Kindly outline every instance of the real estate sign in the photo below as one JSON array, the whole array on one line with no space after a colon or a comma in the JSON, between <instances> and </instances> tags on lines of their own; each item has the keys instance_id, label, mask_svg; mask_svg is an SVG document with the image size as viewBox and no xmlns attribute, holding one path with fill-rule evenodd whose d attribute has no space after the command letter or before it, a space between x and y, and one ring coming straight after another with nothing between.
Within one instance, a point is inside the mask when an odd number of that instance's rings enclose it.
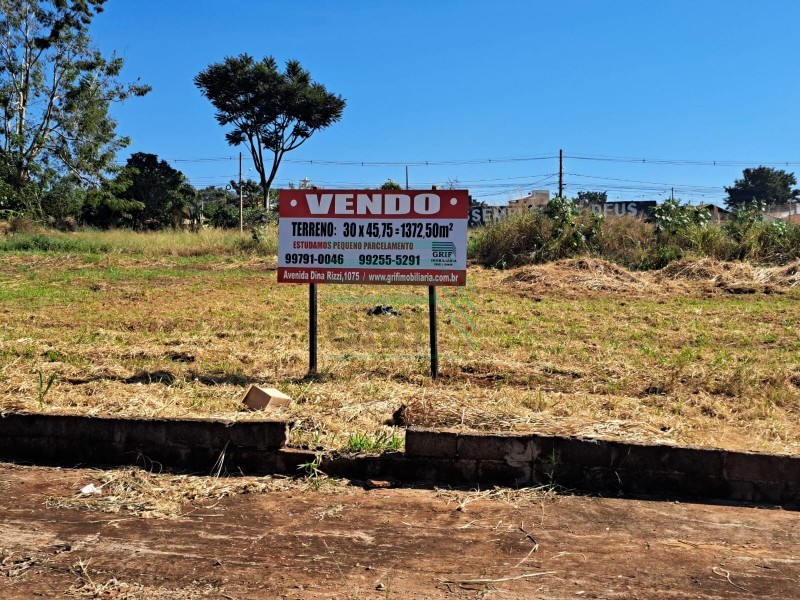
<instances>
[{"instance_id":1,"label":"real estate sign","mask_svg":"<svg viewBox=\"0 0 800 600\"><path fill-rule=\"evenodd\" d=\"M438 286L463 286L466 282L466 249L469 196L466 190L327 190L292 189L279 191L279 236L278 283L396 284Z\"/></svg>"}]
</instances>

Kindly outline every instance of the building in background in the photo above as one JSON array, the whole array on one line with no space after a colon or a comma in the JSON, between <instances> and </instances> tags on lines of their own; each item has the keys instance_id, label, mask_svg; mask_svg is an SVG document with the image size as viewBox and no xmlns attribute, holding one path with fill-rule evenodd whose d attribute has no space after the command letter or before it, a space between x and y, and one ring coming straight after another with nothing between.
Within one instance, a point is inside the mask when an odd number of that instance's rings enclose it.
<instances>
[{"instance_id":1,"label":"building in background","mask_svg":"<svg viewBox=\"0 0 800 600\"><path fill-rule=\"evenodd\" d=\"M518 213L533 210L540 210L546 207L550 200L550 194L549 190L532 190L530 194L521 198L509 201L508 208L511 213Z\"/></svg>"}]
</instances>

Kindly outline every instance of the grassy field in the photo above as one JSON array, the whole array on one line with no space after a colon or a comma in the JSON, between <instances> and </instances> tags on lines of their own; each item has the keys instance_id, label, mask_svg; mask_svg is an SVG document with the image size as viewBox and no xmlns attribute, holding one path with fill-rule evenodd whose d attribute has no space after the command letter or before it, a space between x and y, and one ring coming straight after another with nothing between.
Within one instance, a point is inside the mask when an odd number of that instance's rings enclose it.
<instances>
[{"instance_id":1,"label":"grassy field","mask_svg":"<svg viewBox=\"0 0 800 600\"><path fill-rule=\"evenodd\" d=\"M686 260L654 273L632 273L600 260L578 259L506 271L470 268L467 288L440 288L440 379L433 383L428 376L427 291L416 287L320 286L320 359L325 378L307 381L307 287L275 284L274 237L261 244L234 233L171 234L93 233L0 237L0 410L64 411L110 415L166 416L217 415L239 418L259 416L241 411L240 398L250 382L277 386L296 399L288 414L296 419L295 444L371 450L400 447L404 429L386 424L402 404L406 423L470 428L571 433L599 437L800 453L800 328L798 264L763 270L741 264ZM365 311L376 304L391 304L401 316L369 317Z\"/></svg>"}]
</instances>

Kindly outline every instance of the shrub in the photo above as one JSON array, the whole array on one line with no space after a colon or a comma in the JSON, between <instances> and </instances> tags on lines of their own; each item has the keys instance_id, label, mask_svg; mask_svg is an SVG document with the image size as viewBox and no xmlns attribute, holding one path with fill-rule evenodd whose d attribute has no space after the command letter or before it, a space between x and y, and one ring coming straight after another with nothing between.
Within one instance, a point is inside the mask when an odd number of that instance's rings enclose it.
<instances>
[{"instance_id":1,"label":"shrub","mask_svg":"<svg viewBox=\"0 0 800 600\"><path fill-rule=\"evenodd\" d=\"M655 233L659 236L674 236L682 234L692 227L704 227L708 224L709 216L708 211L704 208L681 204L679 199L670 199L659 205L653 211L653 217L655 224Z\"/></svg>"},{"instance_id":2,"label":"shrub","mask_svg":"<svg viewBox=\"0 0 800 600\"><path fill-rule=\"evenodd\" d=\"M253 208L244 209L243 219L245 227L252 229L259 226L265 227L271 224L276 224L278 220L276 211L258 207Z\"/></svg>"},{"instance_id":3,"label":"shrub","mask_svg":"<svg viewBox=\"0 0 800 600\"><path fill-rule=\"evenodd\" d=\"M229 204L217 203L211 203L205 207L205 215L210 225L216 228L227 229L239 228L239 216L238 207Z\"/></svg>"},{"instance_id":4,"label":"shrub","mask_svg":"<svg viewBox=\"0 0 800 600\"><path fill-rule=\"evenodd\" d=\"M653 224L632 216L626 216L604 220L602 225L599 243L599 254L606 259L631 269L645 269L652 268L653 258L657 243Z\"/></svg>"},{"instance_id":5,"label":"shrub","mask_svg":"<svg viewBox=\"0 0 800 600\"><path fill-rule=\"evenodd\" d=\"M513 216L508 219L491 224L473 236L469 248L470 256L485 266L505 268L577 256L599 251L603 217L595 214L580 214L572 202L562 198L553 198L544 212L532 211Z\"/></svg>"},{"instance_id":6,"label":"shrub","mask_svg":"<svg viewBox=\"0 0 800 600\"><path fill-rule=\"evenodd\" d=\"M106 244L97 244L85 239L69 237L58 235L36 233L34 234L17 234L0 241L0 251L32 251L62 253L106 253L111 251L111 247Z\"/></svg>"},{"instance_id":7,"label":"shrub","mask_svg":"<svg viewBox=\"0 0 800 600\"><path fill-rule=\"evenodd\" d=\"M529 212L513 216L508 219L496 222L485 227L474 235L472 246L473 256L479 263L489 267L506 268L542 261L542 250L550 234L547 219L539 212Z\"/></svg>"},{"instance_id":8,"label":"shrub","mask_svg":"<svg viewBox=\"0 0 800 600\"><path fill-rule=\"evenodd\" d=\"M573 201L562 197L555 197L550 201L545 209L545 215L552 221L551 233L547 255L553 259L569 257L592 252L598 250L601 227L605 217L601 214L586 212L581 214L578 207Z\"/></svg>"},{"instance_id":9,"label":"shrub","mask_svg":"<svg viewBox=\"0 0 800 600\"><path fill-rule=\"evenodd\" d=\"M737 250L737 243L719 226L691 225L682 232L678 239L678 245L689 252L702 256L714 258L718 260L732 260L736 258Z\"/></svg>"}]
</instances>

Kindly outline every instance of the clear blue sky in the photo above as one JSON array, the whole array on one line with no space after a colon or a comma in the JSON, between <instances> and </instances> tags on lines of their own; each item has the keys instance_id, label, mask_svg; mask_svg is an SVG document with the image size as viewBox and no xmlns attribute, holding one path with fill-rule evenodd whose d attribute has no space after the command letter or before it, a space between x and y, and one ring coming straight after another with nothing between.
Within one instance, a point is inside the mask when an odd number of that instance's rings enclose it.
<instances>
[{"instance_id":1,"label":"clear blue sky","mask_svg":"<svg viewBox=\"0 0 800 600\"><path fill-rule=\"evenodd\" d=\"M555 156L562 147L566 155L702 161L746 161L746 165L659 164L565 159L567 191L608 190L610 199L661 199L675 185L676 195L692 201L718 200L745 166L790 161L787 170L800 173L800 4L797 0L619 1L407 1L171 0L109 0L91 32L103 52L115 50L126 59L125 76L154 86L150 95L114 107L120 133L132 137L132 146L118 156L122 160L134 151L153 152L184 172L195 186L222 185L238 174L238 160L198 161L205 158L238 157L238 149L228 146L210 104L193 85L193 77L209 64L240 53L299 60L317 80L348 100L342 121L318 133L287 158L292 161L433 162ZM409 167L411 186L423 187L456 179L480 198L499 203L534 188L556 190L557 159ZM390 178L403 183L404 166L330 166L286 161L278 174L279 187L306 177L323 187L372 187ZM616 178L656 183L622 182Z\"/></svg>"}]
</instances>

